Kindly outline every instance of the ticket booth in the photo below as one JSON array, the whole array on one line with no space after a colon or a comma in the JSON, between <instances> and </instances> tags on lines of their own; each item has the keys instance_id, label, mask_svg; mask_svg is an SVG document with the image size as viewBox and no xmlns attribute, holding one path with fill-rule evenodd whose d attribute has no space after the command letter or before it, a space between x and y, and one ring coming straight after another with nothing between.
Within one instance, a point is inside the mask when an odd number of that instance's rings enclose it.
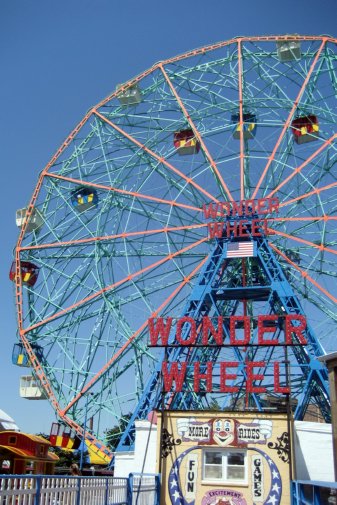
<instances>
[{"instance_id":1,"label":"ticket booth","mask_svg":"<svg viewBox=\"0 0 337 505\"><path fill-rule=\"evenodd\" d=\"M290 447L286 413L234 412L194 411L166 411L163 415L159 414L159 424L158 429L161 434L157 459L162 478L161 505L173 505L187 503L207 505L244 505L259 504L287 505L291 504L290 493Z\"/></svg>"}]
</instances>

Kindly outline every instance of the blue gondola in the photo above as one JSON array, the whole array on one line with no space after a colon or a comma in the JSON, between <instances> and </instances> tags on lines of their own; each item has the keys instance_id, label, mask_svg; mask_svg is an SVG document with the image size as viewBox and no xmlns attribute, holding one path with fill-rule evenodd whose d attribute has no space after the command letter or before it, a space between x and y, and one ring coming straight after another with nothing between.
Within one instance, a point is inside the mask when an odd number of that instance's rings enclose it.
<instances>
[{"instance_id":1,"label":"blue gondola","mask_svg":"<svg viewBox=\"0 0 337 505\"><path fill-rule=\"evenodd\" d=\"M79 212L83 212L97 206L98 202L98 197L97 192L95 189L88 187L77 187L71 194L71 201L74 208Z\"/></svg>"},{"instance_id":2,"label":"blue gondola","mask_svg":"<svg viewBox=\"0 0 337 505\"><path fill-rule=\"evenodd\" d=\"M28 367L30 366L30 362L29 357L23 344L21 343L17 343L13 345L12 358L12 363L18 366L24 367ZM42 348L39 346L35 344L31 344L34 353L39 361L40 363L42 359Z\"/></svg>"},{"instance_id":3,"label":"blue gondola","mask_svg":"<svg viewBox=\"0 0 337 505\"><path fill-rule=\"evenodd\" d=\"M251 139L255 136L257 127L255 114L247 113L243 113L242 117L243 121L243 138L247 140ZM236 113L231 115L231 121L235 126L233 130L233 138L239 140L240 140L240 133L241 129L240 118L240 114Z\"/></svg>"}]
</instances>

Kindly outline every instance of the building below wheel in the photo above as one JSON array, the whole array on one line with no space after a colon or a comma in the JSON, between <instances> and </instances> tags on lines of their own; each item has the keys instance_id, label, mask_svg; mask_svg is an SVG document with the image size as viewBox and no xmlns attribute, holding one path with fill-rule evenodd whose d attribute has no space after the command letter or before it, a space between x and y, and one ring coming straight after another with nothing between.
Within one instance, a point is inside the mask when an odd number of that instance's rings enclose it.
<instances>
[{"instance_id":1,"label":"building below wheel","mask_svg":"<svg viewBox=\"0 0 337 505\"><path fill-rule=\"evenodd\" d=\"M158 420L152 424L148 421L136 421L136 438L134 451L117 453L115 457L115 476L126 476L131 472L160 473L162 482L161 495L161 505L264 505L289 505L291 498L290 481L295 480L304 480L334 482L331 425L304 421L290 422L291 439L289 435L289 425L286 413L280 413L196 411L165 411L163 416L157 412Z\"/></svg>"},{"instance_id":2,"label":"building below wheel","mask_svg":"<svg viewBox=\"0 0 337 505\"><path fill-rule=\"evenodd\" d=\"M23 433L16 431L7 430L0 432L0 470L1 474L4 470L3 463L6 462L6 472L10 474L43 474L50 475L54 473L55 464L60 459L55 454L49 451L50 442L42 437Z\"/></svg>"}]
</instances>

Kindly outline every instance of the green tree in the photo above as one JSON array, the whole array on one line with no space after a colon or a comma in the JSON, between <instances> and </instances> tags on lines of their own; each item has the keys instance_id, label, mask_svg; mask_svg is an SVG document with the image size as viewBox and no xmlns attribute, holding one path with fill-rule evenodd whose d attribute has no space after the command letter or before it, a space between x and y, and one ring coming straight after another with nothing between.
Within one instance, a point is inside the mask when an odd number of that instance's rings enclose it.
<instances>
[{"instance_id":1,"label":"green tree","mask_svg":"<svg viewBox=\"0 0 337 505\"><path fill-rule=\"evenodd\" d=\"M72 463L76 463L79 464L80 458L80 451L66 450L60 447L50 446L49 451L54 453L60 458L56 465L57 468L69 468ZM50 439L49 435L43 433L39 433L36 435L42 437L49 441Z\"/></svg>"},{"instance_id":2,"label":"green tree","mask_svg":"<svg viewBox=\"0 0 337 505\"><path fill-rule=\"evenodd\" d=\"M132 415L131 411L130 413L127 414L123 416L119 424L109 429L105 430L104 434L106 439L106 443L109 448L113 451L115 450L119 442L122 435L125 430Z\"/></svg>"}]
</instances>

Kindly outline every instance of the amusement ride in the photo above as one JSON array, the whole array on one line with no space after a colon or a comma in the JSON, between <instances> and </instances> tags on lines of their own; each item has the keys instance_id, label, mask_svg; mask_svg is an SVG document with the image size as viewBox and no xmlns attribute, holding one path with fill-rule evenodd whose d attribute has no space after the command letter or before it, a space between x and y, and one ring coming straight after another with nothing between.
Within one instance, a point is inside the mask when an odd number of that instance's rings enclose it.
<instances>
[{"instance_id":1,"label":"amusement ride","mask_svg":"<svg viewBox=\"0 0 337 505\"><path fill-rule=\"evenodd\" d=\"M135 419L146 419L155 408L193 410L214 408L232 410L277 408L288 397L295 419L303 419L307 410L315 407L325 421L331 420L327 371L317 358L334 347L337 315L336 261L337 149L337 40L327 36L289 36L240 37L197 49L159 63L119 87L86 114L42 171L28 206L16 212L20 233L10 274L15 286L19 340L13 349L13 363L30 368L30 374L22 377L21 395L29 399L49 399L59 423L86 440L109 462L114 454L104 435L113 427L117 451L133 447ZM167 377L185 368L183 389L163 391L163 362ZM253 362L256 387L247 395L248 365ZM195 392L195 363L199 363L199 392ZM167 346L159 345L167 329Z\"/></svg>"}]
</instances>

